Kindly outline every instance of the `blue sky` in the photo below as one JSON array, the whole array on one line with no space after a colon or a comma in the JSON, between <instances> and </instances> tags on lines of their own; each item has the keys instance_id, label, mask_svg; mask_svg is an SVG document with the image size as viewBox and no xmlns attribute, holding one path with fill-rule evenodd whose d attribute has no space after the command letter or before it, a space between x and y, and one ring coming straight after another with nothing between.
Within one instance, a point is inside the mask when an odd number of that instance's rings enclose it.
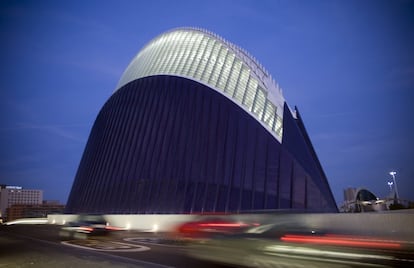
<instances>
[{"instance_id":1,"label":"blue sky","mask_svg":"<svg viewBox=\"0 0 414 268\"><path fill-rule=\"evenodd\" d=\"M124 1L1 1L0 6L0 69L0 183L44 190L44 199L66 201L91 128L100 109L112 93L125 68L137 52L154 37L172 28L184 26L200 27L214 32L247 50L261 62L283 89L284 96L291 107L298 107L338 204L343 201L343 189L347 187L366 187L381 197L388 194L389 171L395 170L400 197L414 200L413 108L414 92L414 1L227 1Z\"/></svg>"}]
</instances>

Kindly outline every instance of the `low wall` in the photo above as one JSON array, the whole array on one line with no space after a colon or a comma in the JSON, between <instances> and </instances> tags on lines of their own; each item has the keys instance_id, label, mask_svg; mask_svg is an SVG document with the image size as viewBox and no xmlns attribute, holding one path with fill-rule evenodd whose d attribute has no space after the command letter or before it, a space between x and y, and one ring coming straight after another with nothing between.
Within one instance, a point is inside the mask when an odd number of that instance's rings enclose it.
<instances>
[{"instance_id":1,"label":"low wall","mask_svg":"<svg viewBox=\"0 0 414 268\"><path fill-rule=\"evenodd\" d=\"M166 214L135 214L113 215L109 214L107 215L103 215L107 221L109 225L117 227L128 230L135 230L153 232L157 231L162 232L168 232L173 230L177 225L193 220L198 216L194 215L188 215ZM76 220L78 215L70 214L55 214L51 215L48 215L48 223L62 225L68 222Z\"/></svg>"},{"instance_id":2,"label":"low wall","mask_svg":"<svg viewBox=\"0 0 414 268\"><path fill-rule=\"evenodd\" d=\"M398 212L364 213L337 213L329 214L325 213L315 214L243 214L210 216L167 214L143 214L139 215L135 214L119 215L104 215L110 225L126 229L154 232L154 231L165 232L172 231L177 225L194 220L200 217L231 217L233 220L254 223L259 223L260 225L273 224L278 224L285 226L294 226L309 230L313 229L324 232L356 233L364 235L388 235L397 238L414 241L414 210L399 210ZM64 224L69 221L75 220L77 215L60 214L58 215L48 215L48 223L53 224Z\"/></svg>"}]
</instances>

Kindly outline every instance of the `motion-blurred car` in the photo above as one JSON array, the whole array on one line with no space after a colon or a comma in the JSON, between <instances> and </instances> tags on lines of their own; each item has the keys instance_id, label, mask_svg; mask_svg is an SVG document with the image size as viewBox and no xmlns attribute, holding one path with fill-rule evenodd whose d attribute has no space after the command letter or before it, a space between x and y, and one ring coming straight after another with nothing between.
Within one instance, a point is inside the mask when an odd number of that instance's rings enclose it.
<instances>
[{"instance_id":1,"label":"motion-blurred car","mask_svg":"<svg viewBox=\"0 0 414 268\"><path fill-rule=\"evenodd\" d=\"M397 241L392 239L380 237L346 234L338 232L334 233L330 230L319 230L311 228L305 224L286 221L282 223L266 224L248 229L241 233L224 235L199 242L193 242L187 248L187 253L192 257L206 261L239 267L350 267L411 267L414 262L414 245L409 241Z\"/></svg>"},{"instance_id":2,"label":"motion-blurred car","mask_svg":"<svg viewBox=\"0 0 414 268\"><path fill-rule=\"evenodd\" d=\"M200 216L199 218L193 221L183 223L176 228L176 232L179 237L186 239L205 239L220 235L233 234L242 232L248 228L258 225L256 223L252 223L240 221L234 219L230 216Z\"/></svg>"},{"instance_id":3,"label":"motion-blurred car","mask_svg":"<svg viewBox=\"0 0 414 268\"><path fill-rule=\"evenodd\" d=\"M73 221L67 223L61 228L60 232L60 236L65 238L69 238L84 239L91 235L104 235L108 234L111 229L108 224L105 218L101 215L80 215Z\"/></svg>"}]
</instances>

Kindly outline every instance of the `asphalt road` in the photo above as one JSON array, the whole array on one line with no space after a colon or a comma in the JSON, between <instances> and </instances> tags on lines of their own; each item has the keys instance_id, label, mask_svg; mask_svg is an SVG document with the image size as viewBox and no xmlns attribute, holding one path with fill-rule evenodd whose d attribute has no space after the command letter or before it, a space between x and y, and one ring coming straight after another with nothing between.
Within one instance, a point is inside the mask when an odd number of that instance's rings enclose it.
<instances>
[{"instance_id":1,"label":"asphalt road","mask_svg":"<svg viewBox=\"0 0 414 268\"><path fill-rule=\"evenodd\" d=\"M184 251L183 243L160 234L142 233L130 231L124 231L114 232L106 236L96 236L85 239L66 240L59 236L60 227L53 225L14 225L10 226L0 226L0 268L6 268L28 267L32 268L61 267L72 267L76 268L85 267L119 268L126 267L224 267L190 258Z\"/></svg>"},{"instance_id":2,"label":"asphalt road","mask_svg":"<svg viewBox=\"0 0 414 268\"><path fill-rule=\"evenodd\" d=\"M128 267L195 267L199 268L216 267L226 267L203 260L218 260L238 266L249 264L258 267L405 267L414 267L414 242L409 239L405 241L364 237L360 238L337 235L320 236L316 234L312 236L306 235L285 235L280 239L264 239L244 237L233 239L216 237L216 239L190 244L169 234L157 233L148 233L133 231L115 231L103 236L91 236L85 239L65 238L60 235L61 227L56 225L2 225L0 229L0 268L8 267L12 268L27 267L33 268L62 267L72 267L76 268L85 267L115 268ZM191 258L189 253L198 258ZM308 242L319 242L312 245Z\"/></svg>"}]
</instances>

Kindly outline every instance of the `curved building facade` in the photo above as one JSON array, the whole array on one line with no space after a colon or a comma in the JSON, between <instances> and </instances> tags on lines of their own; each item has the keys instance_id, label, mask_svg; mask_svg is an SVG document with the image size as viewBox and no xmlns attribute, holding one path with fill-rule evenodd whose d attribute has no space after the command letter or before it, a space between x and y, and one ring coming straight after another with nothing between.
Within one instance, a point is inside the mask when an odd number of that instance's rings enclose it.
<instances>
[{"instance_id":1,"label":"curved building facade","mask_svg":"<svg viewBox=\"0 0 414 268\"><path fill-rule=\"evenodd\" d=\"M308 211L337 212L336 205L325 175L313 148L297 109L293 112L286 103L279 87L259 63L245 51L214 34L201 29L179 28L162 34L151 41L136 55L123 74L115 91L100 111L93 126L70 193L66 208L67 213L143 214L158 213L246 212L263 210L294 209Z\"/></svg>"}]
</instances>

